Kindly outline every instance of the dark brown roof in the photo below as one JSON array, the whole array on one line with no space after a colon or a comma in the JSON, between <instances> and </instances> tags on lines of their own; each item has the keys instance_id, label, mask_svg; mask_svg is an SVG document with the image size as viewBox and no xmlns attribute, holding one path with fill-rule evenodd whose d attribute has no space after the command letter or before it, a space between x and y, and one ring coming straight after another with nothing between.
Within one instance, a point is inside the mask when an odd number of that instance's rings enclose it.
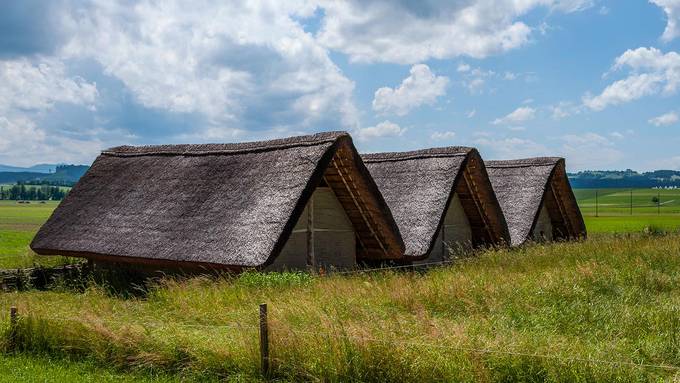
<instances>
[{"instance_id":1,"label":"dark brown roof","mask_svg":"<svg viewBox=\"0 0 680 383\"><path fill-rule=\"evenodd\" d=\"M498 244L509 241L509 234L499 205L495 198L482 161L476 149L465 147L443 147L407 152L366 154L362 155L365 163L387 202L394 216L404 240L406 257L425 257L432 248L447 209L454 192L459 192L465 210L471 222L475 244Z\"/></svg>"},{"instance_id":2,"label":"dark brown roof","mask_svg":"<svg viewBox=\"0 0 680 383\"><path fill-rule=\"evenodd\" d=\"M545 202L549 191L554 190L555 195L550 195L551 200L557 197L556 213L550 216L561 216L564 227L561 231L563 238L578 238L586 235L585 225L572 190L566 175L564 158L552 157L538 157L525 159L498 161L486 161L486 166L490 179L506 218L511 236L513 245L519 245L530 239L531 234L539 215L541 207Z\"/></svg>"},{"instance_id":3,"label":"dark brown roof","mask_svg":"<svg viewBox=\"0 0 680 383\"><path fill-rule=\"evenodd\" d=\"M357 235L371 235L361 243L378 244L385 258L403 257L403 244L388 208L355 149L349 135L344 132L328 132L313 135L266 141L231 144L169 145L135 147L123 146L104 151L55 211L33 240L31 246L38 254L59 254L155 263L169 261L211 266L256 267L269 264L281 249L313 191L329 168L333 168L335 177L351 175L363 194L355 198L342 198L353 202L363 214L363 230Z\"/></svg>"}]
</instances>

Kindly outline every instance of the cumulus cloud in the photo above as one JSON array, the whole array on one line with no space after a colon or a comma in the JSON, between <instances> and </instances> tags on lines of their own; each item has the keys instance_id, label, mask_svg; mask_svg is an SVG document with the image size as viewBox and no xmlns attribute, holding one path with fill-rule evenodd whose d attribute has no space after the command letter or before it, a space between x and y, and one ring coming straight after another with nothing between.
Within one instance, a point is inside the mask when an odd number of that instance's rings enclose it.
<instances>
[{"instance_id":1,"label":"cumulus cloud","mask_svg":"<svg viewBox=\"0 0 680 383\"><path fill-rule=\"evenodd\" d=\"M324 1L322 5L325 15L321 28L317 35L320 42L329 48L348 54L352 61L372 62L377 61L410 64L432 59L445 59L460 56L480 58L514 49L524 45L530 40L532 28L519 18L540 7L559 12L575 12L593 5L591 0L493 0L447 2L437 1L414 2L410 1L356 1Z\"/></svg>"},{"instance_id":2,"label":"cumulus cloud","mask_svg":"<svg viewBox=\"0 0 680 383\"><path fill-rule=\"evenodd\" d=\"M668 42L674 39L680 35L680 31L678 28L678 23L680 19L680 1L676 0L650 0L650 2L662 8L667 16L667 24L662 36L662 40Z\"/></svg>"},{"instance_id":3,"label":"cumulus cloud","mask_svg":"<svg viewBox=\"0 0 680 383\"><path fill-rule=\"evenodd\" d=\"M677 123L680 118L676 112L672 111L653 118L648 121L651 124L657 126L664 126L671 125Z\"/></svg>"},{"instance_id":4,"label":"cumulus cloud","mask_svg":"<svg viewBox=\"0 0 680 383\"><path fill-rule=\"evenodd\" d=\"M407 128L401 128L398 124L390 122L388 119L384 121L379 123L374 126L364 128L360 128L355 130L354 134L359 141L370 141L378 138L393 137L397 137L403 135Z\"/></svg>"},{"instance_id":5,"label":"cumulus cloud","mask_svg":"<svg viewBox=\"0 0 680 383\"><path fill-rule=\"evenodd\" d=\"M456 133L452 131L446 131L442 132L435 132L431 134L430 138L435 141L444 141L451 140L456 137Z\"/></svg>"},{"instance_id":6,"label":"cumulus cloud","mask_svg":"<svg viewBox=\"0 0 680 383\"><path fill-rule=\"evenodd\" d=\"M62 162L71 160L79 161L90 156L101 148L97 140L78 139L70 138L63 134L57 134L39 126L35 121L44 121L46 113L61 105L69 105L93 110L98 94L96 85L76 76L69 76L62 62L52 59L40 59L36 64L26 59L0 61L0 101L0 161L24 165L35 163L37 159L44 161Z\"/></svg>"},{"instance_id":7,"label":"cumulus cloud","mask_svg":"<svg viewBox=\"0 0 680 383\"><path fill-rule=\"evenodd\" d=\"M142 105L178 113L200 113L215 125L225 125L264 129L257 123L263 114L274 117L270 123L275 126L284 124L310 126L313 122L340 120L345 127L353 127L357 122L351 95L355 84L346 78L330 59L327 50L320 46L292 17L314 11L304 2L289 2L247 5L201 1L189 3L178 1L162 2L142 1L133 7L106 2L98 3L95 9L71 15L79 31L64 49L64 54L70 57L87 57L98 61L107 73L120 79Z\"/></svg>"},{"instance_id":8,"label":"cumulus cloud","mask_svg":"<svg viewBox=\"0 0 680 383\"><path fill-rule=\"evenodd\" d=\"M358 115L353 99L354 85L330 59L328 50L303 28L299 20L314 14L318 4L306 1L252 3L198 1L194 2L141 0L132 4L96 0L85 2L58 0L45 4L28 1L0 3L0 63L5 73L0 90L0 114L5 132L20 126L41 131L54 143L60 137L71 139L88 136L87 141L98 147L122 143L110 137L116 136L131 144L138 135L167 142L188 141L216 141L277 136L308 132L322 126L326 129L354 129L359 126ZM82 117L82 113L66 112L62 105L75 105L91 110L90 116ZM88 131L74 129L73 115L87 120ZM59 115L58 119L46 118L47 112ZM83 78L73 75L83 70ZM93 158L82 156L84 163ZM95 86L94 77L102 81ZM99 91L107 96L98 98Z\"/></svg>"},{"instance_id":9,"label":"cumulus cloud","mask_svg":"<svg viewBox=\"0 0 680 383\"><path fill-rule=\"evenodd\" d=\"M22 110L35 110L40 111L50 109L57 103L66 103L93 106L98 93L96 84L88 82L77 76L66 76L64 63L57 60L43 59L34 64L26 59L0 61L0 81L3 85L0 89L0 111L6 114L15 109Z\"/></svg>"},{"instance_id":10,"label":"cumulus cloud","mask_svg":"<svg viewBox=\"0 0 680 383\"><path fill-rule=\"evenodd\" d=\"M515 124L525 122L534 119L536 111L534 108L528 107L520 107L515 110L507 115L503 117L495 119L492 124L496 125L507 124Z\"/></svg>"},{"instance_id":11,"label":"cumulus cloud","mask_svg":"<svg viewBox=\"0 0 680 383\"><path fill-rule=\"evenodd\" d=\"M402 116L407 114L411 110L425 104L433 104L438 97L446 94L446 87L449 81L448 77L442 76L436 76L426 64L419 64L413 66L410 70L410 75L402 81L399 87L395 88L383 87L378 89L375 93L372 104L373 108L376 112L385 114L392 113Z\"/></svg>"},{"instance_id":12,"label":"cumulus cloud","mask_svg":"<svg viewBox=\"0 0 680 383\"><path fill-rule=\"evenodd\" d=\"M617 105L633 101L649 95L661 94L668 95L675 94L680 84L680 55L675 52L669 52L665 54L658 49L641 47L633 50L629 50L617 58L611 70L615 71L627 68L632 72L625 78L617 81L606 87L599 95L593 96L587 93L583 98L583 104L592 110L600 111L611 105Z\"/></svg>"}]
</instances>

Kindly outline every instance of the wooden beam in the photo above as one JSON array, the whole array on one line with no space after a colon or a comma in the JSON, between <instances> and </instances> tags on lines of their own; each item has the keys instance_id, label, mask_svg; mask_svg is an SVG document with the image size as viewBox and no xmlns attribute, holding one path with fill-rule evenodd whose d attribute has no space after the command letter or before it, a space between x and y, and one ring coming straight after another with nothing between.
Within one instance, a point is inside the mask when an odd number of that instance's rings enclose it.
<instances>
[{"instance_id":1,"label":"wooden beam","mask_svg":"<svg viewBox=\"0 0 680 383\"><path fill-rule=\"evenodd\" d=\"M340 157L336 155L332 160L332 165L338 172L347 190L352 198L354 203L361 215L365 223L368 227L372 234L379 244L383 251L385 255L389 255L382 242L380 237L378 236L373 227L362 207L354 194L354 190L350 186L345 176L338 165L338 161L336 161L336 156L340 161L344 168L344 166ZM348 178L352 183L351 175L347 174Z\"/></svg>"}]
</instances>

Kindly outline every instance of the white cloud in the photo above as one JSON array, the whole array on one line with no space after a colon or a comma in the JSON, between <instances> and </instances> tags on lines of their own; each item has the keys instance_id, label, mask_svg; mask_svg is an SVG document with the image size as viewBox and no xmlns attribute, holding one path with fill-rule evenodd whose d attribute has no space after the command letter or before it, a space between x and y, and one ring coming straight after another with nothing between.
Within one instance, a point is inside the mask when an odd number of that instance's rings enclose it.
<instances>
[{"instance_id":1,"label":"white cloud","mask_svg":"<svg viewBox=\"0 0 680 383\"><path fill-rule=\"evenodd\" d=\"M649 166L650 169L661 169L680 170L680 156L674 156L669 158L658 160L653 161Z\"/></svg>"},{"instance_id":2,"label":"white cloud","mask_svg":"<svg viewBox=\"0 0 680 383\"><path fill-rule=\"evenodd\" d=\"M451 140L456 137L456 133L452 131L447 131L443 132L435 132L431 134L430 138L435 141L444 141Z\"/></svg>"},{"instance_id":3,"label":"white cloud","mask_svg":"<svg viewBox=\"0 0 680 383\"><path fill-rule=\"evenodd\" d=\"M504 117L495 119L492 123L495 125L504 124L515 124L525 122L531 120L535 117L536 109L529 107L520 107L515 110Z\"/></svg>"},{"instance_id":4,"label":"white cloud","mask_svg":"<svg viewBox=\"0 0 680 383\"><path fill-rule=\"evenodd\" d=\"M596 133L590 132L582 134L573 134L565 135L561 137L563 144L557 153L566 158L568 166L572 169L577 169L594 168L601 169L614 164L621 160L624 156L622 152L615 147L614 143L605 137Z\"/></svg>"},{"instance_id":5,"label":"white cloud","mask_svg":"<svg viewBox=\"0 0 680 383\"><path fill-rule=\"evenodd\" d=\"M7 113L13 109L24 110L41 111L53 108L56 103L66 103L78 105L86 105L92 107L98 94L96 84L87 82L79 77L70 77L65 74L65 67L62 62L52 59L43 59L34 64L25 58L16 60L0 61L0 113Z\"/></svg>"},{"instance_id":6,"label":"white cloud","mask_svg":"<svg viewBox=\"0 0 680 383\"><path fill-rule=\"evenodd\" d=\"M674 124L678 122L680 118L676 112L672 111L656 117L649 120L648 122L653 125L658 126L665 126Z\"/></svg>"},{"instance_id":7,"label":"white cloud","mask_svg":"<svg viewBox=\"0 0 680 383\"><path fill-rule=\"evenodd\" d=\"M71 138L61 134L41 129L33 119L23 115L17 115L10 117L0 115L0 163L9 163L20 166L29 166L38 163L81 163L88 162L98 154L103 147L102 142L97 139L84 136L80 138Z\"/></svg>"},{"instance_id":8,"label":"white cloud","mask_svg":"<svg viewBox=\"0 0 680 383\"><path fill-rule=\"evenodd\" d=\"M298 127L311 126L322 121L339 121L340 126L350 128L357 126L357 113L352 100L353 82L347 79L330 59L327 51L293 18L310 14L314 9L313 5L303 1L260 3L255 4L169 1L160 3L147 0L131 5L97 1L92 7L74 8L71 18L77 32L63 50L65 57L90 58L101 64L105 72L121 80L139 103L147 107L178 113L198 113L206 118L209 129L219 125L234 128L248 127L249 119L257 120L264 115L273 117L270 128L285 124Z\"/></svg>"},{"instance_id":9,"label":"white cloud","mask_svg":"<svg viewBox=\"0 0 680 383\"><path fill-rule=\"evenodd\" d=\"M494 139L489 136L482 136L474 141L484 152L490 154L482 156L485 158L494 159L514 159L548 155L551 151L545 146L532 140L519 138L515 137L498 139Z\"/></svg>"},{"instance_id":10,"label":"white cloud","mask_svg":"<svg viewBox=\"0 0 680 383\"><path fill-rule=\"evenodd\" d=\"M662 8L666 14L667 18L667 24L663 34L661 38L663 41L668 42L674 39L680 35L680 31L678 28L678 23L680 20L680 1L676 0L650 0L650 2Z\"/></svg>"},{"instance_id":11,"label":"white cloud","mask_svg":"<svg viewBox=\"0 0 680 383\"><path fill-rule=\"evenodd\" d=\"M79 77L67 75L64 64L58 60L42 58L33 63L26 59L0 61L0 136L0 162L21 165L31 165L37 162L85 162L101 149L101 143L95 139L75 139L61 133L41 127L39 123L45 119L44 115L61 104L67 104L93 110L99 93L95 83L90 83Z\"/></svg>"},{"instance_id":12,"label":"white cloud","mask_svg":"<svg viewBox=\"0 0 680 383\"><path fill-rule=\"evenodd\" d=\"M556 120L559 120L568 117L572 115L581 113L582 107L577 106L570 102L562 101L557 104L549 106L548 109L551 113L551 117Z\"/></svg>"},{"instance_id":13,"label":"white cloud","mask_svg":"<svg viewBox=\"0 0 680 383\"><path fill-rule=\"evenodd\" d=\"M460 72L466 72L470 71L471 68L470 65L464 63L460 63L457 68L457 71Z\"/></svg>"},{"instance_id":14,"label":"white cloud","mask_svg":"<svg viewBox=\"0 0 680 383\"><path fill-rule=\"evenodd\" d=\"M373 62L378 61L411 64L432 59L445 59L460 56L480 58L514 49L524 45L530 41L532 28L519 18L540 7L559 12L575 12L593 5L591 0L496 0L441 2L403 2L381 1L364 2L358 1L322 1L325 17L317 37L325 46L349 55L351 61Z\"/></svg>"},{"instance_id":15,"label":"white cloud","mask_svg":"<svg viewBox=\"0 0 680 383\"><path fill-rule=\"evenodd\" d=\"M423 64L419 64L413 66L410 70L410 75L404 79L399 87L395 88L383 87L378 89L375 93L372 105L375 111L383 114L392 113L402 116L406 114L411 110L425 104L434 104L437 98L445 94L449 79L444 76L435 76L427 65Z\"/></svg>"},{"instance_id":16,"label":"white cloud","mask_svg":"<svg viewBox=\"0 0 680 383\"><path fill-rule=\"evenodd\" d=\"M631 70L629 76L621 80L616 81L604 89L601 94L594 96L587 94L583 97L583 102L586 107L596 111L600 111L611 105L616 105L636 100L649 95L659 94L670 95L676 93L680 82L680 56L677 52L662 53L659 49L642 47L634 50L629 50L616 59L612 70L619 70L625 67Z\"/></svg>"},{"instance_id":17,"label":"white cloud","mask_svg":"<svg viewBox=\"0 0 680 383\"><path fill-rule=\"evenodd\" d=\"M469 118L473 118L476 114L476 109L473 109L471 110L466 113L466 116L469 120Z\"/></svg>"},{"instance_id":18,"label":"white cloud","mask_svg":"<svg viewBox=\"0 0 680 383\"><path fill-rule=\"evenodd\" d=\"M377 138L392 137L397 137L403 135L407 128L402 128L397 124L387 120L370 127L362 128L355 130L354 134L359 141L369 141Z\"/></svg>"},{"instance_id":19,"label":"white cloud","mask_svg":"<svg viewBox=\"0 0 680 383\"><path fill-rule=\"evenodd\" d=\"M351 130L360 126L358 112L353 100L354 85L330 59L328 50L303 28L300 20L314 15L317 4L304 0L253 3L197 1L193 2L140 0L133 4L95 0L77 4L68 0L49 7L51 23L37 26L46 29L46 34L59 36L49 48L19 60L0 59L0 115L2 122L2 145L31 155L11 157L8 150L0 153L0 161L15 163L28 160L47 161L51 152L64 154L57 162L68 161L89 162L101 147L135 142L138 133L144 136L142 144L154 139L164 142L228 140L309 132L318 128ZM42 134L53 150L39 146L39 142L14 133L20 128L38 136ZM88 78L105 78L104 87L69 73L82 69ZM92 109L87 116L64 109L66 104ZM133 108L140 118L125 116L126 108ZM175 126L160 127L165 121L177 122ZM96 109L107 110L108 115L101 115ZM99 105L105 98L112 105ZM108 97L98 97L100 91Z\"/></svg>"},{"instance_id":20,"label":"white cloud","mask_svg":"<svg viewBox=\"0 0 680 383\"><path fill-rule=\"evenodd\" d=\"M610 133L610 136L616 139L623 139L625 137L622 133L618 132L615 131L615 132Z\"/></svg>"}]
</instances>

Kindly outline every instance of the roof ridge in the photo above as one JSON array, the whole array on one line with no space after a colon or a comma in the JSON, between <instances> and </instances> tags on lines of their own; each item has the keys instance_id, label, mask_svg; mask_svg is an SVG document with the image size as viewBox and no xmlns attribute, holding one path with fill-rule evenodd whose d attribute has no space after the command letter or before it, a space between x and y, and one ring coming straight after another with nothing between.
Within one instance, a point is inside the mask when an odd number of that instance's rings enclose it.
<instances>
[{"instance_id":1,"label":"roof ridge","mask_svg":"<svg viewBox=\"0 0 680 383\"><path fill-rule=\"evenodd\" d=\"M517 168L524 167L547 166L555 166L559 161L564 160L562 157L535 157L533 158L529 158L509 160L488 160L484 161L486 168Z\"/></svg>"},{"instance_id":2,"label":"roof ridge","mask_svg":"<svg viewBox=\"0 0 680 383\"><path fill-rule=\"evenodd\" d=\"M365 162L374 162L401 161L423 158L432 158L455 157L467 156L475 148L458 146L452 147L443 147L423 149L414 151L398 152L391 152L371 153L361 154L362 160Z\"/></svg>"},{"instance_id":3,"label":"roof ridge","mask_svg":"<svg viewBox=\"0 0 680 383\"><path fill-rule=\"evenodd\" d=\"M318 145L333 142L339 138L345 136L349 136L348 132L340 131L332 131L330 132L323 132L310 135L297 136L278 139L258 141L253 141L237 143L211 144L187 144L165 145L125 146L119 146L104 150L100 153L103 155L119 157L131 157L161 155L196 156L222 154L235 154L262 151L266 151L279 150L297 147Z\"/></svg>"}]
</instances>

